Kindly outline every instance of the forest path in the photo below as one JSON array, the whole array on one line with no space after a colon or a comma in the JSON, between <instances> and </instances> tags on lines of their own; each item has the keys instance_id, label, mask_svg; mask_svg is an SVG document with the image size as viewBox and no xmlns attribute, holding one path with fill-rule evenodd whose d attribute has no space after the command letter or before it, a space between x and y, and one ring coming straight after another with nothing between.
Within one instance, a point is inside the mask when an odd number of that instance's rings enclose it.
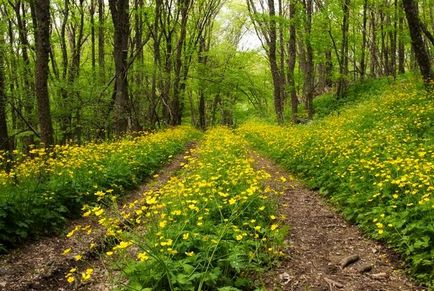
<instances>
[{"instance_id":1,"label":"forest path","mask_svg":"<svg viewBox=\"0 0 434 291\"><path fill-rule=\"evenodd\" d=\"M95 221L91 221L87 218L81 218L70 222L67 228L68 231L79 225L83 226L88 225L92 225L92 234L80 236L75 235L68 239L65 235L42 238L34 243L28 243L12 251L6 255L0 256L0 291L21 291L44 290L50 291L61 290L71 290L72 287L66 281L65 274L72 268L78 266L82 268L88 266L104 268L97 254L89 249L89 245L91 241L96 243L96 250L104 249L104 231ZM127 203L135 200L146 191L158 189L170 179L181 167L185 160L184 156L193 148L197 145L193 142L181 153L173 157L169 163L158 171L154 177L145 182L137 189L125 195L125 199L121 199L121 203ZM77 251L81 253L83 258L78 262L73 258L72 253L76 253ZM72 249L70 256L62 255L63 251L68 248ZM104 270L96 270L96 273L104 274Z\"/></svg>"},{"instance_id":2,"label":"forest path","mask_svg":"<svg viewBox=\"0 0 434 291\"><path fill-rule=\"evenodd\" d=\"M424 288L418 287L406 276L403 270L403 264L395 254L383 245L365 237L356 226L348 223L316 192L309 190L292 179L288 179L283 183L274 179L270 180L270 187L280 187L284 194L281 198L279 210L281 214L286 216L286 221L289 227L289 247L286 251L286 256L280 266L262 275L268 290L309 290L313 291L328 290L349 290L353 291L382 290L425 290ZM266 170L273 177L288 177L288 173L267 158L254 154L257 168ZM341 267L346 259L349 266ZM351 259L355 260L358 256L357 262L349 263Z\"/></svg>"},{"instance_id":3,"label":"forest path","mask_svg":"<svg viewBox=\"0 0 434 291\"><path fill-rule=\"evenodd\" d=\"M356 226L349 224L315 192L309 190L288 177L288 173L270 160L252 152L256 168L266 170L273 178L268 180L269 187L284 193L280 200L279 212L287 217L286 222L290 228L288 240L290 245L285 252L286 256L280 266L260 276L269 290L403 290L424 290L411 282L402 269L403 265L396 255L381 244L365 238ZM72 286L65 281L65 273L71 268L77 266L81 269L90 266L95 269L95 275L87 284L79 286L79 290L90 290L95 291L110 290L111 283L105 271L104 260L89 251L83 255L83 260L77 262L72 258L61 255L64 249L70 248L85 251L88 247L90 239L102 241L99 248L103 250L103 231L95 229L91 236L86 236L86 241L76 235L71 238L59 237L45 238L33 244L26 245L0 258L0 290L51 290L71 290ZM185 152L178 155L165 167L158 172L159 175L129 195L128 201L133 201L145 191L158 189L173 176L185 161ZM342 269L341 261L355 254L361 259ZM77 225L83 225L92 223L83 218L73 222L69 229Z\"/></svg>"}]
</instances>

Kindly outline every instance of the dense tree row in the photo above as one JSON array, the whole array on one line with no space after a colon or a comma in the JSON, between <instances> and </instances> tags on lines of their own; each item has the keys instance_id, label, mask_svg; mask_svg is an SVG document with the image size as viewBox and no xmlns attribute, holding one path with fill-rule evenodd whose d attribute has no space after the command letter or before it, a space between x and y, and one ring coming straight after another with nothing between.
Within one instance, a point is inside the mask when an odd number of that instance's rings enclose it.
<instances>
[{"instance_id":1,"label":"dense tree row","mask_svg":"<svg viewBox=\"0 0 434 291\"><path fill-rule=\"evenodd\" d=\"M292 106L292 121L297 122L297 101L302 100L308 113L308 119L313 116L312 101L315 95L335 87L337 98L343 98L350 80L362 80L367 77L391 76L395 77L399 73L404 73L407 69L414 70L418 64L423 77L428 86L433 78L431 63L434 53L433 33L434 29L434 1L393 0L248 0L248 8L258 34L261 38L269 60L274 86L274 102L277 119L281 124L284 120L284 106L286 99L290 98ZM294 69L300 70L301 79L295 80Z\"/></svg>"},{"instance_id":2,"label":"dense tree row","mask_svg":"<svg viewBox=\"0 0 434 291\"><path fill-rule=\"evenodd\" d=\"M72 141L80 143L87 140L108 138L132 130L141 130L180 124L186 120L201 128L218 123L233 124L236 111L247 114L248 107L263 115L267 115L268 101L272 98L278 122L283 123L289 110L294 123L300 121L297 113L300 103L304 104L310 119L313 115L313 97L334 88L338 98L344 98L348 82L369 77L390 76L419 68L427 84L432 80L431 60L433 55L434 5L433 0L416 1L406 0L244 0L235 1L215 0L61 0L3 0L0 5L0 150L23 148L40 141L47 145ZM249 29L251 22L262 42L268 64L263 61L263 51L240 51L240 43Z\"/></svg>"},{"instance_id":3,"label":"dense tree row","mask_svg":"<svg viewBox=\"0 0 434 291\"><path fill-rule=\"evenodd\" d=\"M258 96L266 95L269 91L261 83L264 69L257 74L251 72L257 53L238 52L237 47L248 19L246 11L240 8L226 9L225 19L215 20L223 5L223 0L179 1L175 0L135 1L122 0L105 2L101 0L41 0L29 1L11 0L0 3L0 127L0 149L23 147L42 141L45 145L71 140L77 142L97 138L102 139L131 130L140 130L179 124L186 118L202 128L211 123L232 123L232 112L237 99L241 96L255 106L263 106Z\"/></svg>"}]
</instances>

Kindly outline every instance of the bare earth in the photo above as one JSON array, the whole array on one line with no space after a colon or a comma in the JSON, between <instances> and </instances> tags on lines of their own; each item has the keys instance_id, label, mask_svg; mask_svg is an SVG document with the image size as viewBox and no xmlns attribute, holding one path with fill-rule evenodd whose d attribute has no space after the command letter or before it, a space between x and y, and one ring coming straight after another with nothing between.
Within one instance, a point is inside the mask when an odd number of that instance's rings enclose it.
<instances>
[{"instance_id":1,"label":"bare earth","mask_svg":"<svg viewBox=\"0 0 434 291\"><path fill-rule=\"evenodd\" d=\"M356 226L348 224L343 218L316 193L307 189L292 179L288 179L288 173L269 160L256 154L252 154L256 161L255 167L268 171L273 178L268 182L270 187L284 192L280 202L280 213L287 217L286 222L290 226L289 245L284 260L280 266L260 276L268 290L392 290L427 290L416 285L407 277L402 269L403 264L395 254L384 246L363 236ZM27 291L34 290L88 290L97 291L110 290L111 285L105 269L104 261L94 253L87 252L83 260L79 263L79 267L91 266L95 268L95 275L89 283L79 286L69 286L63 275L78 263L62 255L63 250L67 248L86 250L90 239L100 243L99 248L104 249L102 241L103 231L96 229L86 242L75 239L68 239L63 236L46 238L34 243L30 243L0 258L0 290L10 291L17 290ZM158 189L181 167L185 153L175 157L172 162L159 172L160 175L130 194L129 201L133 201L145 191ZM83 218L71 223L71 228L78 224L95 224ZM288 181L282 181L279 177L286 177Z\"/></svg>"},{"instance_id":2,"label":"bare earth","mask_svg":"<svg viewBox=\"0 0 434 291\"><path fill-rule=\"evenodd\" d=\"M289 247L286 257L280 267L263 275L268 290L350 290L354 291L383 290L426 290L412 283L402 270L403 264L394 253L381 244L364 237L357 227L348 223L317 193L307 189L293 180L289 179L283 185L284 194L281 200L280 212L287 217L286 221L290 227ZM274 177L288 177L287 173L268 159L255 155L258 168L263 168ZM357 261L343 268L343 262L352 259ZM282 187L282 183L275 181L271 183L276 187Z\"/></svg>"}]
</instances>

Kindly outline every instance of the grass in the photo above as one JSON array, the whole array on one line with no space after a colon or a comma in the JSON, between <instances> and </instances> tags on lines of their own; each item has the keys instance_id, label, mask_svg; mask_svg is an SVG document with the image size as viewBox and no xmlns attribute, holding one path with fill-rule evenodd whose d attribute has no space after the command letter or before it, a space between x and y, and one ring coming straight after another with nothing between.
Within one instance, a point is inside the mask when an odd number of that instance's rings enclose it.
<instances>
[{"instance_id":1,"label":"grass","mask_svg":"<svg viewBox=\"0 0 434 291\"><path fill-rule=\"evenodd\" d=\"M189 156L181 171L158 190L144 193L140 199L124 206L115 217L108 216L98 207L86 207L84 215L94 216L106 230L106 234L116 245L104 254L112 263L118 282L128 282L125 288L131 290L245 290L261 284L253 281L250 275L272 265L281 254L281 247L287 230L282 225L282 218L277 215L277 193L265 185L265 181L271 177L267 172L254 170L246 142L226 128L216 128L210 130L205 136L203 143ZM82 277L76 270L67 274L68 281L72 284L91 278L85 274L93 272L92 268L82 271ZM78 255L72 251L71 256Z\"/></svg>"},{"instance_id":2,"label":"grass","mask_svg":"<svg viewBox=\"0 0 434 291\"><path fill-rule=\"evenodd\" d=\"M67 219L80 216L82 205L98 201L98 191L107 190L119 195L139 184L143 179L151 175L174 155L183 150L186 145L201 134L190 127L181 127L151 134L146 134L136 137L128 137L116 142L93 144L81 147L72 145L56 146L51 152L44 149L32 149L31 158L18 152L13 153L18 157L10 172L0 171L0 250L13 247L22 241L51 233L62 229ZM0 163L5 162L0 155Z\"/></svg>"},{"instance_id":3,"label":"grass","mask_svg":"<svg viewBox=\"0 0 434 291\"><path fill-rule=\"evenodd\" d=\"M368 86L373 90L365 95L359 95L367 88L363 86L352 89L359 96L345 106L337 105L340 113L319 118L306 125L281 127L258 123L252 123L242 126L238 131L250 141L252 145L304 179L310 187L319 190L339 207L348 219L360 225L362 229L376 239L384 241L401 253L408 263L410 272L420 281L430 286L434 285L434 138L434 105L426 92L422 91L417 83L410 80L403 79L385 86L383 81L375 81ZM317 105L322 104L317 112L333 111L329 95L317 100ZM377 94L379 88L383 88L382 92Z\"/></svg>"}]
</instances>

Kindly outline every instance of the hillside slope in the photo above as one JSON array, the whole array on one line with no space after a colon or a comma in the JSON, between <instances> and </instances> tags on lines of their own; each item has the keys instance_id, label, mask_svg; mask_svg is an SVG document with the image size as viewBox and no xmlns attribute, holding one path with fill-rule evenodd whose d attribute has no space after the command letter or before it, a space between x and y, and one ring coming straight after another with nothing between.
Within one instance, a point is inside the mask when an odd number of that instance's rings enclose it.
<instances>
[{"instance_id":1,"label":"hillside slope","mask_svg":"<svg viewBox=\"0 0 434 291\"><path fill-rule=\"evenodd\" d=\"M412 80L401 80L384 87L384 91L379 95L369 94L351 106L347 106L326 117L317 120L307 125L282 127L257 123L244 124L239 130L253 145L293 172L306 180L309 186L319 190L337 204L347 218L357 223L374 238L385 241L400 252L408 261L411 271L417 279L429 285L434 285L434 113L434 104L431 97L417 88Z\"/></svg>"}]
</instances>

